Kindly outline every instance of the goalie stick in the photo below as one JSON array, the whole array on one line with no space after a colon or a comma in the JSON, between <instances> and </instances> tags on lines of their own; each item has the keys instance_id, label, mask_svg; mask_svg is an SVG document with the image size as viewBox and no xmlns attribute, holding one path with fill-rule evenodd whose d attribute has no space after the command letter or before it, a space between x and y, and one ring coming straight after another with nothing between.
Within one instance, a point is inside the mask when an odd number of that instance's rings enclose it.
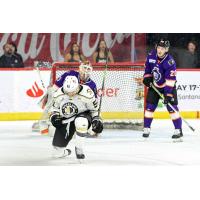
<instances>
[{"instance_id":1,"label":"goalie stick","mask_svg":"<svg viewBox=\"0 0 200 200\"><path fill-rule=\"evenodd\" d=\"M164 97L159 91L152 83L150 86L152 88L153 88L156 93L160 96L163 101L164 99ZM182 119L189 128L191 131L195 132L195 129L181 116ZM171 103L166 104L176 113L179 113L180 116L180 113L175 109Z\"/></svg>"},{"instance_id":2,"label":"goalie stick","mask_svg":"<svg viewBox=\"0 0 200 200\"><path fill-rule=\"evenodd\" d=\"M44 90L44 94L43 96L37 104L43 109L48 106L46 105L48 96L47 88L44 83L43 79L41 75L40 69L38 68L43 67L44 67L44 66L49 68L51 65L51 63L47 62L39 61L35 61L34 64L34 68L35 68L40 80L42 86ZM42 114L39 120L38 121L39 130L41 133L42 134L46 134L47 131L46 124L48 122L47 118L48 120L48 115L46 111L45 112L46 108L42 113ZM45 124L45 127L43 127L43 124Z\"/></svg>"},{"instance_id":3,"label":"goalie stick","mask_svg":"<svg viewBox=\"0 0 200 200\"><path fill-rule=\"evenodd\" d=\"M44 90L44 93L43 97L39 100L38 104L42 109L44 108L43 101L44 103L47 98L47 91L48 87L46 87L42 77L41 74L41 72L39 68L42 67L44 67L51 68L52 64L50 62L42 61L35 61L34 63L34 67L38 75L42 86Z\"/></svg>"},{"instance_id":4,"label":"goalie stick","mask_svg":"<svg viewBox=\"0 0 200 200\"><path fill-rule=\"evenodd\" d=\"M35 62L34 63L34 67L36 70L40 80L41 84L44 90L45 89L46 91L46 88L43 80L39 69L39 62L37 61Z\"/></svg>"}]
</instances>

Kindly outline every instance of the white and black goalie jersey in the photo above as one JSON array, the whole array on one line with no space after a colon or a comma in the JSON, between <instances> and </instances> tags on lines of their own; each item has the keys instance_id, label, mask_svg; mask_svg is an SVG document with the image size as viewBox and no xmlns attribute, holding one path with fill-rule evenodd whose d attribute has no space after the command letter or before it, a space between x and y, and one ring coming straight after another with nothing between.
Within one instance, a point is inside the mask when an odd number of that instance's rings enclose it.
<instances>
[{"instance_id":1,"label":"white and black goalie jersey","mask_svg":"<svg viewBox=\"0 0 200 200\"><path fill-rule=\"evenodd\" d=\"M53 105L51 109L49 110L50 112L50 116L56 113L59 113L59 115L67 119L73 120L72 119L74 118L80 113L87 111L89 111L91 114L92 118L96 116L98 116L98 102L93 91L86 85L80 85L80 89L78 93L77 94L73 96L69 96L63 92L63 88L62 87L55 92L53 96Z\"/></svg>"}]
</instances>

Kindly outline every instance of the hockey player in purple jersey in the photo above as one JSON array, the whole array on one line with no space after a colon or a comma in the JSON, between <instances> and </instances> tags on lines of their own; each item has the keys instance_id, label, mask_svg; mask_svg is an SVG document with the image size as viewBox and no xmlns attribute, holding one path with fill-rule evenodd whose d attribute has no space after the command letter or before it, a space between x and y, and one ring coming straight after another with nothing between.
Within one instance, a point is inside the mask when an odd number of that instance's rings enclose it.
<instances>
[{"instance_id":1,"label":"hockey player in purple jersey","mask_svg":"<svg viewBox=\"0 0 200 200\"><path fill-rule=\"evenodd\" d=\"M168 106L168 102L178 111L178 106L177 108L178 103L176 85L176 64L172 56L168 53L170 45L168 40L161 39L156 45L156 49L151 51L148 55L145 64L145 71L144 75L143 80L144 85L148 87L148 91L146 101L146 105L144 117L144 128L143 137L149 137L151 125L153 118L153 114L158 104L160 97L154 90L151 86L152 83L164 96L164 104L166 104L169 113L173 122L175 129L173 136L172 134L172 139L177 139L183 137L182 128L182 120L179 114L179 112L175 112Z\"/></svg>"}]
</instances>

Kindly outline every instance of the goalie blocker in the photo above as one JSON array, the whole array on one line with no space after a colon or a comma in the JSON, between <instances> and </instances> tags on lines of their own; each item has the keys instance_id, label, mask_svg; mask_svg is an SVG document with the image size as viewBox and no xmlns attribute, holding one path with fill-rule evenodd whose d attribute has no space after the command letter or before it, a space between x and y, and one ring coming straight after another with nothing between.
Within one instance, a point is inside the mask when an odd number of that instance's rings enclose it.
<instances>
[{"instance_id":1,"label":"goalie blocker","mask_svg":"<svg viewBox=\"0 0 200 200\"><path fill-rule=\"evenodd\" d=\"M58 154L54 153L55 157L63 157L59 155L63 154L64 157L66 155L64 151L75 133L76 133L76 145L75 149L76 155L78 159L82 159L85 157L83 151L84 137L88 136L89 129L97 133L101 133L103 129L103 124L98 114L98 102L95 97L94 93L89 87L85 85L79 85L78 80L75 76L68 76L65 80L63 86L55 93L53 97L54 103L50 111L50 120L53 126L56 128L52 143L54 147L54 151L59 153ZM62 149L61 153L57 151Z\"/></svg>"}]
</instances>

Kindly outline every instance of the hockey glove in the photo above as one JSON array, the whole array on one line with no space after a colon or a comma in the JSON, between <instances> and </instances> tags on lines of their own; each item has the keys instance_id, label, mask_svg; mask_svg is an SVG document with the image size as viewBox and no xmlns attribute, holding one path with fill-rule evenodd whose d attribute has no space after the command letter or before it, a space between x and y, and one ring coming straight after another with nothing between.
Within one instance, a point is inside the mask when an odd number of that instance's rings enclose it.
<instances>
[{"instance_id":1,"label":"hockey glove","mask_svg":"<svg viewBox=\"0 0 200 200\"><path fill-rule=\"evenodd\" d=\"M168 103L173 104L174 102L174 97L173 96L169 96L165 95L164 98L163 104L164 103L166 106Z\"/></svg>"},{"instance_id":2,"label":"hockey glove","mask_svg":"<svg viewBox=\"0 0 200 200\"><path fill-rule=\"evenodd\" d=\"M98 134L102 132L103 130L103 124L100 118L99 117L95 117L92 122L92 131L93 131Z\"/></svg>"},{"instance_id":3,"label":"hockey glove","mask_svg":"<svg viewBox=\"0 0 200 200\"><path fill-rule=\"evenodd\" d=\"M63 126L62 121L63 119L64 118L59 115L53 115L50 119L53 126L57 128L59 128Z\"/></svg>"},{"instance_id":4,"label":"hockey glove","mask_svg":"<svg viewBox=\"0 0 200 200\"><path fill-rule=\"evenodd\" d=\"M150 87L151 85L152 82L153 84L153 77L146 77L143 79L143 83L146 87Z\"/></svg>"}]
</instances>

